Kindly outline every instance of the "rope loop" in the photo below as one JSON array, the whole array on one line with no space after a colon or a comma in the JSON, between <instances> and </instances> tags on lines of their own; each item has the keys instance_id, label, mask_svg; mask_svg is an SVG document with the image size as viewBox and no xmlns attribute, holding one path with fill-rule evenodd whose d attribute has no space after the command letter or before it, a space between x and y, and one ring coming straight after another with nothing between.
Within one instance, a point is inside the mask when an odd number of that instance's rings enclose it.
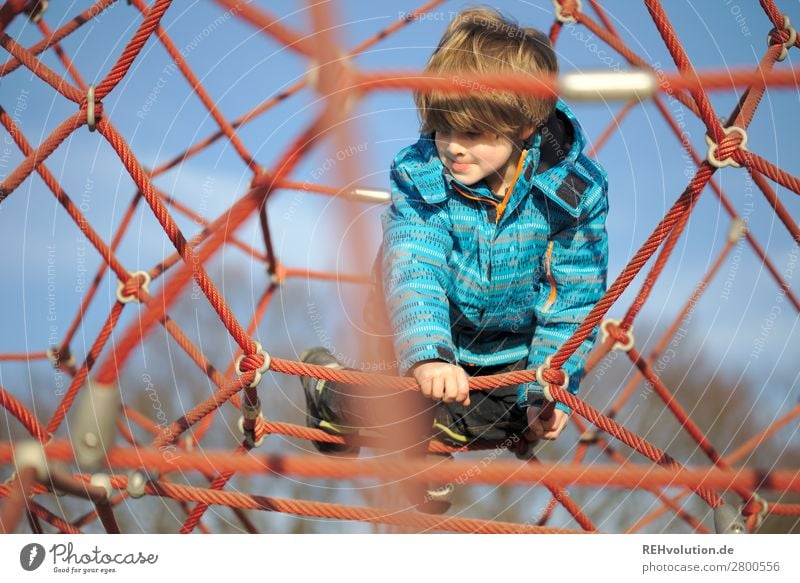
<instances>
[{"instance_id":1,"label":"rope loop","mask_svg":"<svg viewBox=\"0 0 800 583\"><path fill-rule=\"evenodd\" d=\"M757 493L754 491L751 497L740 505L738 509L741 515L747 517L751 516L755 514L756 518L756 523L755 528L757 529L763 522L769 511L769 506L767 501ZM749 508L751 504L758 504L760 509L756 512L752 512Z\"/></svg>"},{"instance_id":2,"label":"rope loop","mask_svg":"<svg viewBox=\"0 0 800 583\"><path fill-rule=\"evenodd\" d=\"M147 271L138 271L129 273L130 276L126 282L118 281L116 293L116 298L119 303L126 304L135 301L140 302L138 291L142 290L149 293L149 285L152 279ZM133 286L134 282L137 285Z\"/></svg>"},{"instance_id":3,"label":"rope loop","mask_svg":"<svg viewBox=\"0 0 800 583\"><path fill-rule=\"evenodd\" d=\"M267 436L267 431L263 432L260 438L256 439L257 429L259 427L263 427L265 423L263 415L259 409L255 420L256 422L253 431L247 431L245 428L245 418L248 413L245 409L245 406L243 402L243 415L239 417L237 425L240 433L244 436L245 445L250 449L261 446L264 442Z\"/></svg>"},{"instance_id":4,"label":"rope loop","mask_svg":"<svg viewBox=\"0 0 800 583\"><path fill-rule=\"evenodd\" d=\"M86 109L87 115L87 125L90 132L94 132L96 128L96 113L95 88L94 84L88 86L87 93Z\"/></svg>"},{"instance_id":5,"label":"rope loop","mask_svg":"<svg viewBox=\"0 0 800 583\"><path fill-rule=\"evenodd\" d=\"M29 19L33 24L37 24L40 22L48 8L49 4L49 0L37 0L34 5L30 10L29 15Z\"/></svg>"},{"instance_id":6,"label":"rope loop","mask_svg":"<svg viewBox=\"0 0 800 583\"><path fill-rule=\"evenodd\" d=\"M576 25L577 21L576 13L582 12L582 0L553 0L555 19L563 24L571 23Z\"/></svg>"},{"instance_id":7,"label":"rope loop","mask_svg":"<svg viewBox=\"0 0 800 583\"><path fill-rule=\"evenodd\" d=\"M612 318L605 318L600 325L601 341L603 344L610 336L616 340L611 349L627 353L632 349L635 343L635 339L632 326L624 333L620 327L621 320Z\"/></svg>"},{"instance_id":8,"label":"rope loop","mask_svg":"<svg viewBox=\"0 0 800 583\"><path fill-rule=\"evenodd\" d=\"M737 243L740 239L746 235L748 230L746 221L742 217L738 216L731 221L728 232L728 240L732 243Z\"/></svg>"},{"instance_id":9,"label":"rope loop","mask_svg":"<svg viewBox=\"0 0 800 583\"><path fill-rule=\"evenodd\" d=\"M714 143L713 139L708 135L705 136L708 147L707 160L709 164L715 168L723 168L728 166L732 166L738 168L742 166L731 156L736 149L747 150L748 137L746 132L743 128L736 126L722 128L723 133L727 136L718 144ZM722 159L719 158L717 154L720 149L722 150ZM734 137L730 134L736 134Z\"/></svg>"},{"instance_id":10,"label":"rope loop","mask_svg":"<svg viewBox=\"0 0 800 583\"><path fill-rule=\"evenodd\" d=\"M59 369L63 367L70 368L76 366L76 359L68 347L53 346L46 351L47 358L52 362L54 367Z\"/></svg>"},{"instance_id":11,"label":"rope loop","mask_svg":"<svg viewBox=\"0 0 800 583\"><path fill-rule=\"evenodd\" d=\"M545 359L545 362L536 369L536 380L542 388L545 399L549 402L553 402L555 400L550 391L550 385L553 384L565 391L569 384L569 375L561 369L553 369L550 367L552 358L552 354ZM545 375L546 371L552 371L555 373L561 373L564 379L560 386L545 379Z\"/></svg>"},{"instance_id":12,"label":"rope loop","mask_svg":"<svg viewBox=\"0 0 800 583\"><path fill-rule=\"evenodd\" d=\"M235 370L240 377L248 371L255 370L255 375L254 379L249 386L251 388L256 388L260 381L263 374L269 370L271 365L271 356L265 351L260 343L255 340L256 352L252 355L241 354L236 360L235 365ZM248 357L254 357L260 354L263 358L262 365L255 367L253 363L245 360ZM243 363L247 364L246 368L241 368Z\"/></svg>"},{"instance_id":13,"label":"rope loop","mask_svg":"<svg viewBox=\"0 0 800 583\"><path fill-rule=\"evenodd\" d=\"M767 35L767 43L768 47L778 44L782 45L782 49L775 61L783 61L788 55L788 49L794 45L797 39L797 33L795 28L791 25L789 17L784 15L783 29L772 28ZM788 39L784 42L782 42L781 33L786 33Z\"/></svg>"}]
</instances>

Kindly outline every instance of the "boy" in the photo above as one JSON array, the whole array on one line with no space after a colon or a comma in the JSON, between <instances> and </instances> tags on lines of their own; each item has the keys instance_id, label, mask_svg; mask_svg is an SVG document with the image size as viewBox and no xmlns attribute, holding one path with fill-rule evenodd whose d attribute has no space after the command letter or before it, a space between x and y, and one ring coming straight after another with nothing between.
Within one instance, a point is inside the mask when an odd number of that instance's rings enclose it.
<instances>
[{"instance_id":1,"label":"boy","mask_svg":"<svg viewBox=\"0 0 800 583\"><path fill-rule=\"evenodd\" d=\"M379 257L385 311L390 324L400 374L414 376L424 396L436 402L432 410L434 432L451 444L464 445L478 438L500 440L523 435L530 441L557 438L567 422L569 409L561 403L547 419L540 418L541 394L536 383L469 394L468 376L537 368L569 338L605 291L607 259L607 183L605 171L582 153L585 139L574 116L563 102L481 88L471 93L414 93L423 131L418 142L400 151L391 167L392 204L383 215L383 243ZM449 24L425 71L458 80L458 74L505 73L523 75L557 72L557 60L547 38L537 30L519 27L491 9L477 8L463 11ZM335 433L358 427L362 419L344 396L349 388L304 378L309 425ZM577 393L585 359L594 340L594 333L564 365L570 393ZM342 367L325 349L310 349L300 357L308 363ZM354 453L356 447L317 443L319 450Z\"/></svg>"}]
</instances>

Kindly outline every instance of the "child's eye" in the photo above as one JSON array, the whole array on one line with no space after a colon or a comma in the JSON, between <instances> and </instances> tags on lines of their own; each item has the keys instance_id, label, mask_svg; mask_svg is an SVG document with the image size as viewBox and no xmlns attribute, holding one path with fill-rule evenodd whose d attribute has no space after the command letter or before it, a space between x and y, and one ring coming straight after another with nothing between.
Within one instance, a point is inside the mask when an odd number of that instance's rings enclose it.
<instances>
[{"instance_id":1,"label":"child's eye","mask_svg":"<svg viewBox=\"0 0 800 583\"><path fill-rule=\"evenodd\" d=\"M472 139L476 139L482 136L483 135L479 132L465 132L464 135L468 138Z\"/></svg>"}]
</instances>

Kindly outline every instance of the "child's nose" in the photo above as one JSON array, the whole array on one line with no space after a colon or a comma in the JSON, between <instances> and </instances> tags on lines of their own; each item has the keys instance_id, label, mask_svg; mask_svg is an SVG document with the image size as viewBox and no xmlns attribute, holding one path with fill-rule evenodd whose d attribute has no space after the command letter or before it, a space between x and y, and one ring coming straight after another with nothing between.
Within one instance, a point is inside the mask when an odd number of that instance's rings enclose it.
<instances>
[{"instance_id":1,"label":"child's nose","mask_svg":"<svg viewBox=\"0 0 800 583\"><path fill-rule=\"evenodd\" d=\"M465 153L465 149L457 140L451 139L448 143L447 148L447 152L450 156L455 157L463 155Z\"/></svg>"}]
</instances>

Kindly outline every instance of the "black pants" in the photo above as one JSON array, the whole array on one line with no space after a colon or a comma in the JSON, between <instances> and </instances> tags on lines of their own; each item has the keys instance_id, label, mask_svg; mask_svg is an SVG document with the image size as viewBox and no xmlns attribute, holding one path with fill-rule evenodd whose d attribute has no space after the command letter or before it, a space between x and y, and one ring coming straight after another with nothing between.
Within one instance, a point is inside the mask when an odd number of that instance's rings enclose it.
<instances>
[{"instance_id":1,"label":"black pants","mask_svg":"<svg viewBox=\"0 0 800 583\"><path fill-rule=\"evenodd\" d=\"M328 421L344 427L359 429L372 426L377 429L392 427L399 423L405 423L421 439L426 439L433 433L442 440L452 445L464 445L476 440L503 440L521 435L527 428L527 413L517 405L517 385L485 391L472 391L470 395L470 405L466 407L460 404L436 402L426 398L416 391L406 391L382 394L368 388L338 383L330 383L321 396L320 405ZM526 359L524 359L518 362L487 367L461 365L469 376L481 376L525 369Z\"/></svg>"}]
</instances>

